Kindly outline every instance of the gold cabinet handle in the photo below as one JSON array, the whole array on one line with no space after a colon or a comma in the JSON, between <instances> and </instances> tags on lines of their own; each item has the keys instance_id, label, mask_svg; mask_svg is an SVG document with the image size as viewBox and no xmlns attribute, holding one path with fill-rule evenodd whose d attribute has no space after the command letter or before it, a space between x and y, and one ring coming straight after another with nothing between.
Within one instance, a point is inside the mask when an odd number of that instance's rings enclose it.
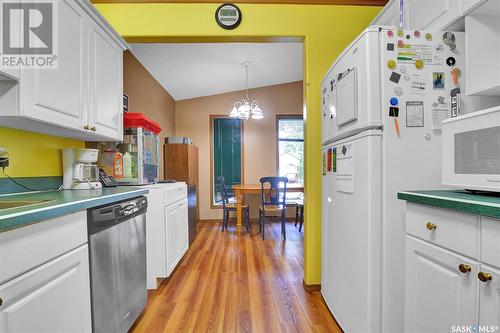
<instances>
[{"instance_id":1,"label":"gold cabinet handle","mask_svg":"<svg viewBox=\"0 0 500 333\"><path fill-rule=\"evenodd\" d=\"M96 127L94 126L93 125L90 129L93 131L96 131Z\"/></svg>"},{"instance_id":2,"label":"gold cabinet handle","mask_svg":"<svg viewBox=\"0 0 500 333\"><path fill-rule=\"evenodd\" d=\"M460 272L466 274L466 273L471 272L471 266L467 264L460 264L459 267Z\"/></svg>"},{"instance_id":3,"label":"gold cabinet handle","mask_svg":"<svg viewBox=\"0 0 500 333\"><path fill-rule=\"evenodd\" d=\"M479 280L486 283L487 282L492 280L492 276L491 273L485 272L479 272L478 275Z\"/></svg>"},{"instance_id":4,"label":"gold cabinet handle","mask_svg":"<svg viewBox=\"0 0 500 333\"><path fill-rule=\"evenodd\" d=\"M437 229L437 225L433 223L429 222L426 224L426 228L431 231L433 231Z\"/></svg>"},{"instance_id":5,"label":"gold cabinet handle","mask_svg":"<svg viewBox=\"0 0 500 333\"><path fill-rule=\"evenodd\" d=\"M86 130L90 130L90 126L89 125L85 125L83 128Z\"/></svg>"}]
</instances>

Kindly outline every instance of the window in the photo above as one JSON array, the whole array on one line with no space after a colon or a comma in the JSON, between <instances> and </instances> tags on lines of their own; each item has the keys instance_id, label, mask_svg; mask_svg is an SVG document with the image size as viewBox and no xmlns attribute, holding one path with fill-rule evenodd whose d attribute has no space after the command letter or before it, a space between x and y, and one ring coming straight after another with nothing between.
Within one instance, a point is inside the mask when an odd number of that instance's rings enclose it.
<instances>
[{"instance_id":1,"label":"window","mask_svg":"<svg viewBox=\"0 0 500 333\"><path fill-rule=\"evenodd\" d=\"M277 116L277 168L280 176L286 176L289 180L290 183L303 184L304 180L304 124L302 116L296 115L298 116Z\"/></svg>"},{"instance_id":2,"label":"window","mask_svg":"<svg viewBox=\"0 0 500 333\"><path fill-rule=\"evenodd\" d=\"M211 117L212 139L211 137L212 155L212 184L211 188L212 206L217 205L221 205L222 198L220 188L217 180L219 176L223 176L225 180L227 191L231 196L232 192L232 186L235 184L241 184L242 180L242 168L243 162L242 157L243 145L243 128L242 121L238 119L227 118L223 117Z\"/></svg>"}]
</instances>

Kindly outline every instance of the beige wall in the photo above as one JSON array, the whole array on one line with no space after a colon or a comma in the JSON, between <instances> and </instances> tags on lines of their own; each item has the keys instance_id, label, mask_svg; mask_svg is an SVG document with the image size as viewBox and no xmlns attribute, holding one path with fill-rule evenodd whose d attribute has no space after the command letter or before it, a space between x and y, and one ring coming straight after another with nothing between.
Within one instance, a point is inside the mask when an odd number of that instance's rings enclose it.
<instances>
[{"instance_id":1,"label":"beige wall","mask_svg":"<svg viewBox=\"0 0 500 333\"><path fill-rule=\"evenodd\" d=\"M163 149L164 137L175 135L175 101L170 95L143 66L133 55L130 51L124 52L124 92L129 98L129 112L137 112L142 113L158 123L162 129L160 133L160 179L163 179L164 168L163 167Z\"/></svg>"},{"instance_id":2,"label":"beige wall","mask_svg":"<svg viewBox=\"0 0 500 333\"><path fill-rule=\"evenodd\" d=\"M303 114L303 85L302 81L249 90L250 98L258 100L264 112L265 119L259 120L249 120L244 122L244 182L249 183L258 183L261 176L276 175L276 115L283 114ZM190 137L199 149L199 167L200 219L216 219L222 216L220 209L210 209L210 138L209 115L228 115L235 101L244 97L244 91L216 95L185 100L177 101L175 107L175 135ZM258 195L251 195L247 200L251 207L252 217L256 217L259 203Z\"/></svg>"}]
</instances>

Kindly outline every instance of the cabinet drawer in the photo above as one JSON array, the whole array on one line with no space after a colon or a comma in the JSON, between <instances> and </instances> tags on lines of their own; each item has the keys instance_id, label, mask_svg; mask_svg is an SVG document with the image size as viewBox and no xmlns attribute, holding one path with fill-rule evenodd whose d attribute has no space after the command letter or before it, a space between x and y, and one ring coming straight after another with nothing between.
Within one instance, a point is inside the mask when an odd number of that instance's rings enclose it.
<instances>
[{"instance_id":1,"label":"cabinet drawer","mask_svg":"<svg viewBox=\"0 0 500 333\"><path fill-rule=\"evenodd\" d=\"M481 261L487 264L489 264L500 268L500 220L491 219L485 218L481 218Z\"/></svg>"},{"instance_id":2,"label":"cabinet drawer","mask_svg":"<svg viewBox=\"0 0 500 333\"><path fill-rule=\"evenodd\" d=\"M428 206L409 204L408 202L406 212L406 233L456 252L473 258L478 259L479 220L476 216L458 213L443 209L432 208Z\"/></svg>"},{"instance_id":3,"label":"cabinet drawer","mask_svg":"<svg viewBox=\"0 0 500 333\"><path fill-rule=\"evenodd\" d=\"M173 203L180 200L181 199L187 197L187 186L184 184L178 184L180 185L174 187L165 189L165 206L168 206Z\"/></svg>"},{"instance_id":4,"label":"cabinet drawer","mask_svg":"<svg viewBox=\"0 0 500 333\"><path fill-rule=\"evenodd\" d=\"M85 211L80 212L18 228L13 230L0 233L0 284L29 270L34 268L86 243L87 243L87 215Z\"/></svg>"}]
</instances>

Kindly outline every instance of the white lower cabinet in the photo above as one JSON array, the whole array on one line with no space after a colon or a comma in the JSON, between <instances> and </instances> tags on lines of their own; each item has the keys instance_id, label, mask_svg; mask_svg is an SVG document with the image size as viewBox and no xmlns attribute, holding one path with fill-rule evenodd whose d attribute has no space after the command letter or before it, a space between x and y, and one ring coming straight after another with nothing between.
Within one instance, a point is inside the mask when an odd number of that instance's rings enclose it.
<instances>
[{"instance_id":1,"label":"white lower cabinet","mask_svg":"<svg viewBox=\"0 0 500 333\"><path fill-rule=\"evenodd\" d=\"M406 279L405 310L405 332L450 332L452 326L465 325L476 323L477 289L478 282L477 275L479 265L477 262L411 236L406 236ZM460 272L461 266L465 273Z\"/></svg>"},{"instance_id":2,"label":"white lower cabinet","mask_svg":"<svg viewBox=\"0 0 500 333\"><path fill-rule=\"evenodd\" d=\"M480 272L485 281L479 281L479 325L485 327L500 327L500 270L485 264L481 264L480 268ZM495 330L490 330L487 332L494 332L498 331L498 328ZM484 279L486 277L491 277L491 280Z\"/></svg>"},{"instance_id":3,"label":"white lower cabinet","mask_svg":"<svg viewBox=\"0 0 500 333\"><path fill-rule=\"evenodd\" d=\"M488 218L416 204L406 203L406 248L405 299L405 332L497 332L500 325L500 251L500 220Z\"/></svg>"},{"instance_id":4,"label":"white lower cabinet","mask_svg":"<svg viewBox=\"0 0 500 333\"><path fill-rule=\"evenodd\" d=\"M33 332L69 333L73 332L86 333L91 331L91 315L88 248L86 244L78 248L0 285L0 332L4 333Z\"/></svg>"},{"instance_id":5,"label":"white lower cabinet","mask_svg":"<svg viewBox=\"0 0 500 333\"><path fill-rule=\"evenodd\" d=\"M167 241L166 246L167 256L166 254L167 262L167 277L171 274L187 250L189 245L188 234L188 201L187 198L166 207L165 221L166 239Z\"/></svg>"},{"instance_id":6,"label":"white lower cabinet","mask_svg":"<svg viewBox=\"0 0 500 333\"><path fill-rule=\"evenodd\" d=\"M147 285L148 289L157 289L157 278L164 278L169 277L189 247L189 235L187 187L185 183L175 183L173 184L158 184L147 186L149 190L148 199L148 211L146 216L147 274Z\"/></svg>"}]
</instances>

